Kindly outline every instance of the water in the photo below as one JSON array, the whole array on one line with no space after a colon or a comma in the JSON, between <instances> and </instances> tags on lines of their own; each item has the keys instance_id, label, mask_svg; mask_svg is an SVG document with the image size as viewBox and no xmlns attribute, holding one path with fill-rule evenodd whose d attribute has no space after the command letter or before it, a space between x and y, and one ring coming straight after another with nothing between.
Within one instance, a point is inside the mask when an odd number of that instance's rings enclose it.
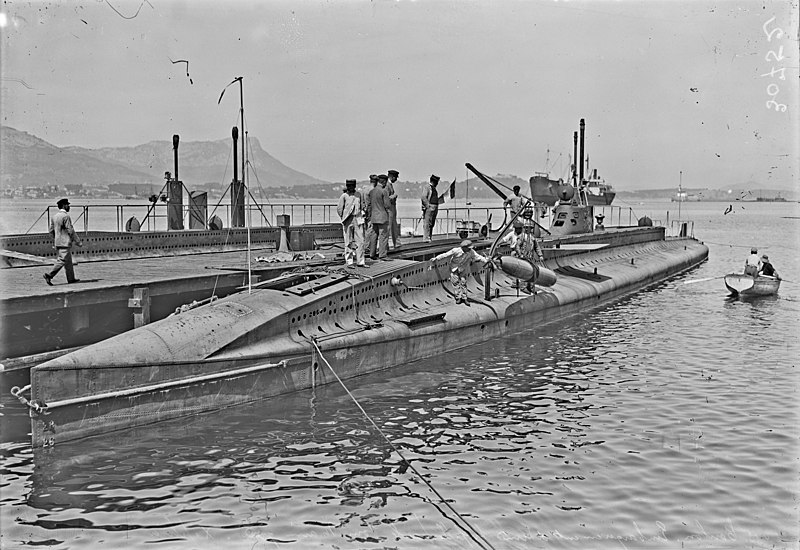
<instances>
[{"instance_id":1,"label":"water","mask_svg":"<svg viewBox=\"0 0 800 550\"><path fill-rule=\"evenodd\" d=\"M798 548L798 375L800 304L800 209L796 203L748 204L725 216L723 203L682 204L682 217L695 220L695 234L710 246L709 261L690 273L618 301L527 332L348 382L348 387L385 434L424 477L494 548ZM0 500L3 549L32 545L59 548L403 548L480 548L455 516L416 476L364 418L341 387L329 386L248 406L34 452L27 441L27 416L4 391ZM728 298L721 278L692 284L683 283L740 270L752 244L767 252L784 280L778 296L744 301ZM634 205L635 213L659 218L676 204Z\"/></svg>"}]
</instances>

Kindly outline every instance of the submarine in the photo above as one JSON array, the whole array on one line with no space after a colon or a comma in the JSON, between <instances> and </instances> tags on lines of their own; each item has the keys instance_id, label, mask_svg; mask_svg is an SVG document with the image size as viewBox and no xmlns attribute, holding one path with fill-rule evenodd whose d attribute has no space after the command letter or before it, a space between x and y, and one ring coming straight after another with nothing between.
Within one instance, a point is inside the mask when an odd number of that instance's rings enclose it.
<instances>
[{"instance_id":1,"label":"submarine","mask_svg":"<svg viewBox=\"0 0 800 550\"><path fill-rule=\"evenodd\" d=\"M374 261L365 268L333 266L286 273L200 307L184 311L64 355L32 368L29 386L11 390L29 408L33 448L48 447L64 442L230 407L343 380L386 369L401 369L410 363L530 329L594 307L661 282L695 267L707 259L709 247L683 230L676 236L667 236L666 228L641 218L635 226L599 227L594 223L593 208L576 189L568 185L560 191L549 228L537 223L537 205L530 200L499 232L492 243L489 237L474 244L491 262L474 261L467 279L468 302L456 303L447 259ZM502 235L517 225L530 235L539 234L545 260L541 262L500 243Z\"/></svg>"}]
</instances>

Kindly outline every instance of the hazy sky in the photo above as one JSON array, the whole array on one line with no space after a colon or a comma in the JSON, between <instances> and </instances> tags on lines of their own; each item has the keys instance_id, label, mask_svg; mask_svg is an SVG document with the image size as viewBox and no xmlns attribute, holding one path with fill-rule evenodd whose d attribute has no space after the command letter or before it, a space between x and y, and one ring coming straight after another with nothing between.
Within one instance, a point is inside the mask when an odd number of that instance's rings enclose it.
<instances>
[{"instance_id":1,"label":"hazy sky","mask_svg":"<svg viewBox=\"0 0 800 550\"><path fill-rule=\"evenodd\" d=\"M396 168L404 180L425 180L433 172L447 179L464 178L466 161L489 174L508 173L526 178L547 168L556 176L565 176L580 118L587 120L586 147L591 165L619 189L676 187L681 170L684 187L718 187L755 180L765 189L799 185L798 1L464 1L415 1L75 0L66 2L3 2L2 7L2 123L36 135L58 146L76 145L92 148L135 145L180 134L183 141L226 139L238 121L239 89L231 86L218 106L221 90L237 76L244 76L245 126L268 152L292 168L332 182Z\"/></svg>"}]
</instances>

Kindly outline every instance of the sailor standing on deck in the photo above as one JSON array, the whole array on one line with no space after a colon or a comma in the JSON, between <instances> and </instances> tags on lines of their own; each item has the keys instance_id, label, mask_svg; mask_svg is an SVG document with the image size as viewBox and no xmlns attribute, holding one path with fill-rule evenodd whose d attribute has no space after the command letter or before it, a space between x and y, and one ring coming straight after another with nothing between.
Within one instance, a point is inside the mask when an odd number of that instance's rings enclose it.
<instances>
[{"instance_id":1,"label":"sailor standing on deck","mask_svg":"<svg viewBox=\"0 0 800 550\"><path fill-rule=\"evenodd\" d=\"M450 257L450 280L454 288L456 296L456 303L463 303L469 306L467 294L467 277L471 271L471 266L472 262L479 260L487 264L489 259L476 252L470 240L463 240L459 246L436 256L431 260L434 262L445 258ZM427 269L433 269L434 266L432 262Z\"/></svg>"},{"instance_id":2,"label":"sailor standing on deck","mask_svg":"<svg viewBox=\"0 0 800 550\"><path fill-rule=\"evenodd\" d=\"M65 198L56 202L59 210L53 217L50 222L49 229L50 234L54 237L54 245L57 251L57 254L54 266L48 273L43 274L44 279L48 285L53 286L52 279L64 267L68 283L76 283L81 280L75 278L71 252L73 244L81 248L82 242L74 229L69 215L70 205L69 200Z\"/></svg>"},{"instance_id":3,"label":"sailor standing on deck","mask_svg":"<svg viewBox=\"0 0 800 550\"><path fill-rule=\"evenodd\" d=\"M369 234L369 246L372 260L388 260L388 242L389 238L388 231L390 199L386 186L389 178L385 175L378 175L379 185L372 189L369 196L369 206L371 225L371 230Z\"/></svg>"},{"instance_id":4,"label":"sailor standing on deck","mask_svg":"<svg viewBox=\"0 0 800 550\"><path fill-rule=\"evenodd\" d=\"M423 216L423 242L431 242L434 227L438 211L440 200L436 187L440 179L437 175L430 175L430 185L425 189L421 199Z\"/></svg>"},{"instance_id":5,"label":"sailor standing on deck","mask_svg":"<svg viewBox=\"0 0 800 550\"><path fill-rule=\"evenodd\" d=\"M347 266L352 266L355 261L359 267L366 267L364 253L364 233L363 229L364 223L362 197L356 190L356 179L348 179L346 183L345 192L341 195L337 207L337 211L343 227L344 241L344 255Z\"/></svg>"},{"instance_id":6,"label":"sailor standing on deck","mask_svg":"<svg viewBox=\"0 0 800 550\"><path fill-rule=\"evenodd\" d=\"M757 276L759 271L760 265L760 261L757 248L753 247L750 254L746 260L744 270L744 274L753 276L753 277Z\"/></svg>"},{"instance_id":7,"label":"sailor standing on deck","mask_svg":"<svg viewBox=\"0 0 800 550\"><path fill-rule=\"evenodd\" d=\"M499 244L508 244L512 251L512 256L524 258L534 261L543 262L544 258L542 251L541 246L536 238L528 232L526 232L522 223L514 223L513 230L500 239Z\"/></svg>"},{"instance_id":8,"label":"sailor standing on deck","mask_svg":"<svg viewBox=\"0 0 800 550\"><path fill-rule=\"evenodd\" d=\"M524 199L520 195L520 191L521 189L519 185L515 185L513 188L514 195L509 197L504 201L503 206L504 208L509 207L510 210L510 214L512 218L521 210Z\"/></svg>"},{"instance_id":9,"label":"sailor standing on deck","mask_svg":"<svg viewBox=\"0 0 800 550\"><path fill-rule=\"evenodd\" d=\"M388 181L387 188L390 200L390 206L389 215L390 219L389 224L389 230L392 241L393 248L396 249L402 245L399 241L400 227L397 221L397 193L393 184L396 183L399 176L399 171L391 169L387 172L388 176Z\"/></svg>"},{"instance_id":10,"label":"sailor standing on deck","mask_svg":"<svg viewBox=\"0 0 800 550\"><path fill-rule=\"evenodd\" d=\"M371 209L370 194L377 185L378 183L378 176L372 173L369 177L370 185L364 187L361 193L365 211L364 237L365 245L365 255L368 257L372 257L377 251L370 249L371 220Z\"/></svg>"}]
</instances>

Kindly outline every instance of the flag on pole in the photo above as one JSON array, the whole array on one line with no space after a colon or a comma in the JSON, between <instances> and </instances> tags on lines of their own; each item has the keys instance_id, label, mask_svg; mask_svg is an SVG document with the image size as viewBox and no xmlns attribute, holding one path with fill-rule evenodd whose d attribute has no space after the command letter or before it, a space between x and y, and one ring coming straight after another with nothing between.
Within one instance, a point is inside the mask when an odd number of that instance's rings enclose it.
<instances>
[{"instance_id":1,"label":"flag on pole","mask_svg":"<svg viewBox=\"0 0 800 550\"><path fill-rule=\"evenodd\" d=\"M456 179L454 178L453 182L439 195L440 202L444 202L445 198L449 196L450 200L455 198Z\"/></svg>"}]
</instances>

